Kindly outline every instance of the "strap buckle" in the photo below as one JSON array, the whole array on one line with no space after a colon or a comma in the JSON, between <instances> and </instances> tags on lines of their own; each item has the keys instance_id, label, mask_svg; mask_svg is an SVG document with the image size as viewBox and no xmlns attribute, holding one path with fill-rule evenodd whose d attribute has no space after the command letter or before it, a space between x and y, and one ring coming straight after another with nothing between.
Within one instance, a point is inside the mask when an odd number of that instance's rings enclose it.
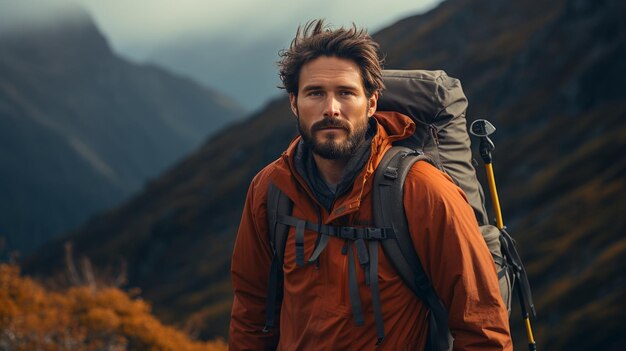
<instances>
[{"instance_id":1,"label":"strap buckle","mask_svg":"<svg viewBox=\"0 0 626 351\"><path fill-rule=\"evenodd\" d=\"M365 235L366 239L380 239L382 240L387 239L387 235L381 228L377 228L367 227L366 230Z\"/></svg>"},{"instance_id":2,"label":"strap buckle","mask_svg":"<svg viewBox=\"0 0 626 351\"><path fill-rule=\"evenodd\" d=\"M346 239L355 240L357 239L356 235L356 231L354 227L344 227L342 226L340 230L339 236L342 238Z\"/></svg>"},{"instance_id":3,"label":"strap buckle","mask_svg":"<svg viewBox=\"0 0 626 351\"><path fill-rule=\"evenodd\" d=\"M397 167L393 167L389 166L385 169L384 174L385 178L396 179L398 178L398 169Z\"/></svg>"}]
</instances>

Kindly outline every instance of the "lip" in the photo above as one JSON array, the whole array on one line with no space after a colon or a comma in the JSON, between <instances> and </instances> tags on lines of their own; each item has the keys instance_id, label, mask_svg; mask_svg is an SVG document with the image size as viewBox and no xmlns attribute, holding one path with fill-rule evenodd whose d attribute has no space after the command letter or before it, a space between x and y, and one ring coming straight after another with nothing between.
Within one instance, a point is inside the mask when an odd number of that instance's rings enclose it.
<instances>
[{"instance_id":1,"label":"lip","mask_svg":"<svg viewBox=\"0 0 626 351\"><path fill-rule=\"evenodd\" d=\"M324 128L319 128L316 130L321 131L326 131L341 130L345 130L345 128L339 127L322 127Z\"/></svg>"},{"instance_id":2,"label":"lip","mask_svg":"<svg viewBox=\"0 0 626 351\"><path fill-rule=\"evenodd\" d=\"M323 135L328 134L342 135L343 134L348 132L343 128L321 128L323 129L319 129L315 132L318 132Z\"/></svg>"}]
</instances>

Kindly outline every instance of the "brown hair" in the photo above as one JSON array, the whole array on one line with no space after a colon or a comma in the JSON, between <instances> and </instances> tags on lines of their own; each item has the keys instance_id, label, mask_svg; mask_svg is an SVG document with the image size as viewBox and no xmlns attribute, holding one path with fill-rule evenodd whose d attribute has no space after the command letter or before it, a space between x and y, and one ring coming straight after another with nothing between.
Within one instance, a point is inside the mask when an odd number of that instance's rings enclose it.
<instances>
[{"instance_id":1,"label":"brown hair","mask_svg":"<svg viewBox=\"0 0 626 351\"><path fill-rule=\"evenodd\" d=\"M299 75L302 67L310 61L322 56L335 57L352 60L360 68L364 89L368 97L384 88L381 65L382 61L378 55L379 46L369 35L365 29L358 29L354 23L349 29L342 27L336 30L332 30L325 25L323 19L308 21L303 30L300 25L288 50L282 50L278 55L282 58L278 63L280 77L283 85L279 88L285 89L289 93L298 94Z\"/></svg>"}]
</instances>

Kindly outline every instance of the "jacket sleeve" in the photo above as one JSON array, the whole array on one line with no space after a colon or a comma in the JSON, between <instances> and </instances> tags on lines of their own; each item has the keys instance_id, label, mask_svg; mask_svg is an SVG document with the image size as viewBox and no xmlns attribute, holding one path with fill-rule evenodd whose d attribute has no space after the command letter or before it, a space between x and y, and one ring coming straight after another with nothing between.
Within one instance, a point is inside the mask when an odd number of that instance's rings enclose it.
<instances>
[{"instance_id":1,"label":"jacket sleeve","mask_svg":"<svg viewBox=\"0 0 626 351\"><path fill-rule=\"evenodd\" d=\"M258 185L257 176L249 188L233 252L231 266L231 277L234 290L234 296L229 333L229 349L234 351L239 350L275 350L278 343L278 327L267 333L262 332L265 322L266 299L268 288L268 281L272 258L267 230L266 207L266 189L261 190L261 184Z\"/></svg>"},{"instance_id":2,"label":"jacket sleeve","mask_svg":"<svg viewBox=\"0 0 626 351\"><path fill-rule=\"evenodd\" d=\"M404 201L408 222L414 245L426 272L438 295L448 310L449 326L454 339L453 350L513 350L509 328L508 315L500 295L497 275L493 259L479 230L477 222L462 190L455 185L449 177L426 162L417 162L411 170L405 183L405 196Z\"/></svg>"}]
</instances>

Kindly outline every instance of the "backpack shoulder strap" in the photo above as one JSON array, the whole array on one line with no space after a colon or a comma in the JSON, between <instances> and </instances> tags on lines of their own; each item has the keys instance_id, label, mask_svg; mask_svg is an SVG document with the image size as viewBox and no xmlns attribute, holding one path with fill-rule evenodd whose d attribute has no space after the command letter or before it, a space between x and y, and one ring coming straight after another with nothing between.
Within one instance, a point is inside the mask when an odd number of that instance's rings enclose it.
<instances>
[{"instance_id":1,"label":"backpack shoulder strap","mask_svg":"<svg viewBox=\"0 0 626 351\"><path fill-rule=\"evenodd\" d=\"M270 182L268 189L267 209L268 227L268 233L272 249L281 262L284 256L284 250L289 228L288 226L278 222L278 217L282 215L291 215L293 207L293 202L274 184Z\"/></svg>"},{"instance_id":2,"label":"backpack shoulder strap","mask_svg":"<svg viewBox=\"0 0 626 351\"><path fill-rule=\"evenodd\" d=\"M282 300L282 287L283 281L282 262L284 255L284 251L289 229L289 227L278 222L279 215L291 215L293 204L289 198L272 183L268 186L267 205L268 233L270 245L272 250L272 260L269 277L266 305L266 322L262 332L267 333L276 326L276 317L280 308L279 300Z\"/></svg>"},{"instance_id":3,"label":"backpack shoulder strap","mask_svg":"<svg viewBox=\"0 0 626 351\"><path fill-rule=\"evenodd\" d=\"M393 146L384 156L375 173L374 179L373 202L374 222L375 226L385 228L393 228L395 235L395 240L383 240L382 245L386 255L407 285L423 302L430 310L429 318L430 320L429 343L431 350L447 350L452 348L452 339L447 322L448 318L446 309L433 288L414 248L408 228L403 202L404 181L413 164L418 161L433 161L422 153L405 147Z\"/></svg>"}]
</instances>

